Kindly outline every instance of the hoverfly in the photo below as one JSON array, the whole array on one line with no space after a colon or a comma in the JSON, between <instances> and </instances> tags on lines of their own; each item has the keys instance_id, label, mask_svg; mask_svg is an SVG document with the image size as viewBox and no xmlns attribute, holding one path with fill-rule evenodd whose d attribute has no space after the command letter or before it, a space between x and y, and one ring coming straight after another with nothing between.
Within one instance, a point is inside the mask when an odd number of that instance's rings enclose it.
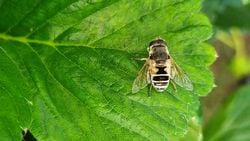
<instances>
[{"instance_id":1,"label":"hoverfly","mask_svg":"<svg viewBox=\"0 0 250 141\"><path fill-rule=\"evenodd\" d=\"M148 95L152 95L151 94L152 85L158 92L163 92L168 87L170 82L171 82L176 90L175 85L176 84L186 89L191 91L193 90L193 86L191 81L181 68L178 66L170 55L168 49L166 42L162 39L158 38L154 40L150 42L148 49L149 57L144 59L146 60L146 61L142 68L139 72L137 78L134 80L132 88L132 93L135 93L144 88L148 85Z\"/></svg>"}]
</instances>

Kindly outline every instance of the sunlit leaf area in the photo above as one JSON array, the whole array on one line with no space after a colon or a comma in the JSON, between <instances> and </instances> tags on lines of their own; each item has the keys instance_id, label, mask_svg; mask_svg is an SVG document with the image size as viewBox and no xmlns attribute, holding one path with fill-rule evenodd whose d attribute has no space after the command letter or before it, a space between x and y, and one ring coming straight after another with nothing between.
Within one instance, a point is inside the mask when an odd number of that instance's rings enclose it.
<instances>
[{"instance_id":1,"label":"sunlit leaf area","mask_svg":"<svg viewBox=\"0 0 250 141\"><path fill-rule=\"evenodd\" d=\"M250 140L248 133L250 129L248 109L249 105L249 77L250 68L249 45L250 37L248 33L250 16L249 2L243 0L238 2L218 0L136 0L132 1L124 0L20 0L1 0L0 6L0 141L139 141L245 141ZM153 41L160 39L165 41L164 46L167 50L167 59L172 60L172 65L165 70L169 80L166 90L161 92L150 85L155 85L155 79L148 77L153 75L149 68L145 70L146 82L137 92L132 92L135 80L140 74L142 68L149 62L150 56L149 51ZM177 78L184 75L187 81ZM241 14L241 18L235 15ZM155 66L156 70L161 68Z\"/></svg>"}]
</instances>

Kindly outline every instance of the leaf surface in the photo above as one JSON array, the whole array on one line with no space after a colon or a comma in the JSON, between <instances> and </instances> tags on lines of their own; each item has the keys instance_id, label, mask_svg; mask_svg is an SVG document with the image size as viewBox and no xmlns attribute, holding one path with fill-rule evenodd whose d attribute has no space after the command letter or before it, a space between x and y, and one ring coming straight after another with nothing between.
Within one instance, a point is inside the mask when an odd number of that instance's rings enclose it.
<instances>
[{"instance_id":1,"label":"leaf surface","mask_svg":"<svg viewBox=\"0 0 250 141\"><path fill-rule=\"evenodd\" d=\"M212 47L202 42L211 36L211 26L207 18L199 12L200 6L200 0L147 0L123 1L113 0L103 1L99 0L91 1L66 1L56 0L34 1L24 0L20 1L8 0L3 0L0 4L0 21L0 101L2 105L0 109L0 127L1 140L21 140L21 130L28 128L38 140L168 140L182 136L186 133L189 120L195 115L199 105L198 96L204 96L211 90L213 83L213 78L208 66L215 60L215 53ZM147 57L146 47L151 40L159 36L167 40L170 52L172 56L180 67L187 73L194 85L194 91L190 92L178 86L176 92L171 85L164 93L153 92L153 96L148 97L146 88L135 95L131 94L132 83L144 62L134 59Z\"/></svg>"}]
</instances>

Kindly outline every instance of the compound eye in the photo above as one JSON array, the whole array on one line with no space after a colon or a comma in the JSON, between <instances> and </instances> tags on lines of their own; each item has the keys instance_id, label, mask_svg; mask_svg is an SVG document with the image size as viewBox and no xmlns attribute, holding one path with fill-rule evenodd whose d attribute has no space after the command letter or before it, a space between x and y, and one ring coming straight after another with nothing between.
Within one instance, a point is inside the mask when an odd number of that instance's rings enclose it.
<instances>
[{"instance_id":1,"label":"compound eye","mask_svg":"<svg viewBox=\"0 0 250 141\"><path fill-rule=\"evenodd\" d=\"M151 45L155 44L155 41L151 41L149 45L149 46L153 46Z\"/></svg>"},{"instance_id":2,"label":"compound eye","mask_svg":"<svg viewBox=\"0 0 250 141\"><path fill-rule=\"evenodd\" d=\"M171 56L167 55L167 59L170 59L170 57Z\"/></svg>"}]
</instances>

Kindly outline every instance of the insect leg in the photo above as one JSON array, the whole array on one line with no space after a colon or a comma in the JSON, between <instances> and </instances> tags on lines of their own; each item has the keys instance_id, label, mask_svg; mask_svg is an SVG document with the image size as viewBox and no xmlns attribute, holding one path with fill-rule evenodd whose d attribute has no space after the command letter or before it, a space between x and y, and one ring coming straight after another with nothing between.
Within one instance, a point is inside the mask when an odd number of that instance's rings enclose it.
<instances>
[{"instance_id":1,"label":"insect leg","mask_svg":"<svg viewBox=\"0 0 250 141\"><path fill-rule=\"evenodd\" d=\"M149 84L148 87L148 96L151 96L152 94L152 84Z\"/></svg>"},{"instance_id":2,"label":"insect leg","mask_svg":"<svg viewBox=\"0 0 250 141\"><path fill-rule=\"evenodd\" d=\"M149 58L134 58L135 60L144 61L148 59Z\"/></svg>"},{"instance_id":3,"label":"insect leg","mask_svg":"<svg viewBox=\"0 0 250 141\"><path fill-rule=\"evenodd\" d=\"M167 90L165 91L171 96L177 100L181 101L181 99L178 94L177 96L175 93L170 92Z\"/></svg>"},{"instance_id":4,"label":"insect leg","mask_svg":"<svg viewBox=\"0 0 250 141\"><path fill-rule=\"evenodd\" d=\"M152 92L151 94L152 90L152 85L150 77L151 77L149 72L147 72L147 76L148 88L148 96L151 96Z\"/></svg>"}]
</instances>

